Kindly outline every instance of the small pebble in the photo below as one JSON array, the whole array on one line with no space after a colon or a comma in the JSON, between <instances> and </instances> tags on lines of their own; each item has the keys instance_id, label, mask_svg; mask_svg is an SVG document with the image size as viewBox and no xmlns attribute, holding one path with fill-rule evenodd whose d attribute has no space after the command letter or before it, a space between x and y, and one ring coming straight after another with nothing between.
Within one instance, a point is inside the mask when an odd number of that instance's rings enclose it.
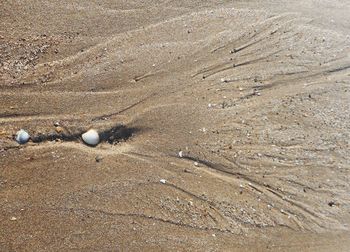
<instances>
[{"instance_id":1,"label":"small pebble","mask_svg":"<svg viewBox=\"0 0 350 252\"><path fill-rule=\"evenodd\" d=\"M180 151L178 154L178 155L181 159L183 156L183 151Z\"/></svg>"},{"instance_id":2,"label":"small pebble","mask_svg":"<svg viewBox=\"0 0 350 252\"><path fill-rule=\"evenodd\" d=\"M198 162L194 162L195 167L196 166L199 166L199 163Z\"/></svg>"},{"instance_id":3,"label":"small pebble","mask_svg":"<svg viewBox=\"0 0 350 252\"><path fill-rule=\"evenodd\" d=\"M54 121L54 126L56 127L60 126L60 124L57 120L55 123Z\"/></svg>"},{"instance_id":4,"label":"small pebble","mask_svg":"<svg viewBox=\"0 0 350 252\"><path fill-rule=\"evenodd\" d=\"M11 220L12 221L16 221L18 219L15 217L11 217L10 221Z\"/></svg>"},{"instance_id":5,"label":"small pebble","mask_svg":"<svg viewBox=\"0 0 350 252\"><path fill-rule=\"evenodd\" d=\"M160 179L160 183L165 184L166 184L166 180L164 179Z\"/></svg>"},{"instance_id":6,"label":"small pebble","mask_svg":"<svg viewBox=\"0 0 350 252\"><path fill-rule=\"evenodd\" d=\"M335 204L335 202L333 201L331 201L327 204L331 207L333 207Z\"/></svg>"},{"instance_id":7,"label":"small pebble","mask_svg":"<svg viewBox=\"0 0 350 252\"><path fill-rule=\"evenodd\" d=\"M62 133L64 130L62 127L58 126L55 128L55 131L58 133Z\"/></svg>"},{"instance_id":8,"label":"small pebble","mask_svg":"<svg viewBox=\"0 0 350 252\"><path fill-rule=\"evenodd\" d=\"M102 157L98 155L98 156L95 157L96 162L101 162L103 158Z\"/></svg>"}]
</instances>

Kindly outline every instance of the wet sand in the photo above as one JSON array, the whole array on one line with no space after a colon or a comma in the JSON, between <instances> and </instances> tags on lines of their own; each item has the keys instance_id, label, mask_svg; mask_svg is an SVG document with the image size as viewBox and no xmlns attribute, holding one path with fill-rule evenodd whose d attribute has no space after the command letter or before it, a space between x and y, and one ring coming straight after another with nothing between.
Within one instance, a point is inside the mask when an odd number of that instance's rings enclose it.
<instances>
[{"instance_id":1,"label":"wet sand","mask_svg":"<svg viewBox=\"0 0 350 252\"><path fill-rule=\"evenodd\" d=\"M142 250L209 251L347 251L350 245L350 149L349 145L350 133L350 1L237 1L30 1L6 1L0 3L0 174L0 251L138 251ZM92 127L102 134L102 142L94 148L84 145L79 135ZM12 137L21 127L29 132L33 139L25 145L18 145ZM53 126L58 121L61 128Z\"/></svg>"}]
</instances>

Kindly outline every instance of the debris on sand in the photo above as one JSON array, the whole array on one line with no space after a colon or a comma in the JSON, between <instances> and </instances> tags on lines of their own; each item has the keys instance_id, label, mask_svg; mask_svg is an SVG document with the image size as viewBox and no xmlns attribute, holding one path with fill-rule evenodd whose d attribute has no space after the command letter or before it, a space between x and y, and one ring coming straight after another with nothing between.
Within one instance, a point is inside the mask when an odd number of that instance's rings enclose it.
<instances>
[{"instance_id":1,"label":"debris on sand","mask_svg":"<svg viewBox=\"0 0 350 252\"><path fill-rule=\"evenodd\" d=\"M58 133L62 133L64 130L62 127L58 126L55 128L55 131Z\"/></svg>"},{"instance_id":2,"label":"debris on sand","mask_svg":"<svg viewBox=\"0 0 350 252\"><path fill-rule=\"evenodd\" d=\"M164 179L160 179L160 183L165 184L166 184L166 180Z\"/></svg>"},{"instance_id":3,"label":"debris on sand","mask_svg":"<svg viewBox=\"0 0 350 252\"><path fill-rule=\"evenodd\" d=\"M25 130L21 129L16 133L16 137L15 139L19 144L23 144L27 143L30 138L30 136Z\"/></svg>"},{"instance_id":4,"label":"debris on sand","mask_svg":"<svg viewBox=\"0 0 350 252\"><path fill-rule=\"evenodd\" d=\"M181 159L183 156L183 151L179 151L178 155Z\"/></svg>"},{"instance_id":5,"label":"debris on sand","mask_svg":"<svg viewBox=\"0 0 350 252\"><path fill-rule=\"evenodd\" d=\"M83 134L82 133L82 138L85 143L91 146L95 146L100 142L100 138L98 132L96 130L92 129L91 129Z\"/></svg>"},{"instance_id":6,"label":"debris on sand","mask_svg":"<svg viewBox=\"0 0 350 252\"><path fill-rule=\"evenodd\" d=\"M101 162L103 158L101 158L103 157L99 155L95 157L95 161L97 162Z\"/></svg>"},{"instance_id":7,"label":"debris on sand","mask_svg":"<svg viewBox=\"0 0 350 252\"><path fill-rule=\"evenodd\" d=\"M331 207L335 206L335 202L333 201L331 201L327 204Z\"/></svg>"}]
</instances>

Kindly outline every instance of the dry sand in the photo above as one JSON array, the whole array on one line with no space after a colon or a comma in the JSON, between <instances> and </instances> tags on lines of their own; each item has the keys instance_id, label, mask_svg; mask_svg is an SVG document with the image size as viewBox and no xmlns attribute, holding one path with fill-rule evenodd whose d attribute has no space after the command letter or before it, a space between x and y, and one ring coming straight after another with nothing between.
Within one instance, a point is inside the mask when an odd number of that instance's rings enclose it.
<instances>
[{"instance_id":1,"label":"dry sand","mask_svg":"<svg viewBox=\"0 0 350 252\"><path fill-rule=\"evenodd\" d=\"M143 251L147 250L204 251L348 251L350 244L350 86L350 1L331 0L265 1L210 1L194 0L124 1L118 0L88 1L54 0L5 1L0 4L0 251ZM79 136L91 127L102 133L103 142L94 148L84 145ZM20 127L28 130L33 140L21 147L13 139L13 135ZM53 126L58 120L60 128Z\"/></svg>"}]
</instances>

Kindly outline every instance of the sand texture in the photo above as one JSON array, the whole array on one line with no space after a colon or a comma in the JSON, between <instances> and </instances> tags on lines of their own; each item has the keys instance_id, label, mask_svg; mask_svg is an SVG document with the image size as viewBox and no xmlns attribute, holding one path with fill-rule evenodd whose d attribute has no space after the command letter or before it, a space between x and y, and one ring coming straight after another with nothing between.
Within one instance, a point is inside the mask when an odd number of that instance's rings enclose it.
<instances>
[{"instance_id":1,"label":"sand texture","mask_svg":"<svg viewBox=\"0 0 350 252\"><path fill-rule=\"evenodd\" d=\"M12 1L0 1L0 251L349 251L350 237L350 0L247 1L162 0L154 1L90 0ZM100 133L101 143L95 147L85 146L80 135L92 127ZM20 128L30 132L31 140L25 145L16 144L13 136Z\"/></svg>"}]
</instances>

